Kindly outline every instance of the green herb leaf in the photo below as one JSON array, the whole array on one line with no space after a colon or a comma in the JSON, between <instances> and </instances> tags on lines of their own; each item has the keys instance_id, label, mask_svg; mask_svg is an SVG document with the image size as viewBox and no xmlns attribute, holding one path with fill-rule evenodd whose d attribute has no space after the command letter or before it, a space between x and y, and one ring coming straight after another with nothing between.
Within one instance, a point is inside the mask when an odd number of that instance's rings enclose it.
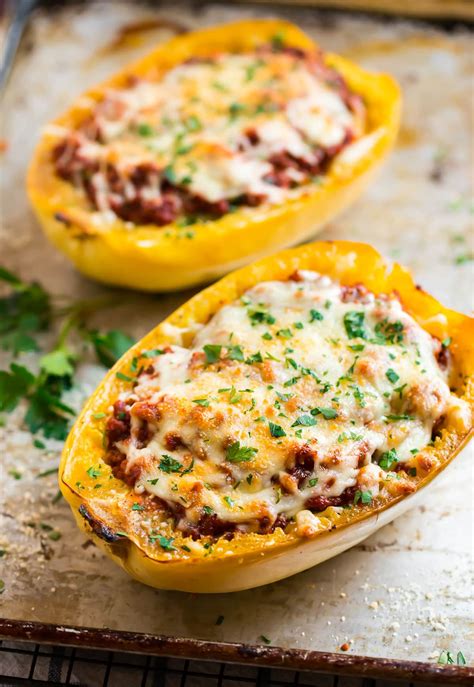
<instances>
[{"instance_id":1,"label":"green herb leaf","mask_svg":"<svg viewBox=\"0 0 474 687\"><path fill-rule=\"evenodd\" d=\"M311 323L316 321L320 321L324 319L322 313L317 310L311 308L310 313L310 318L309 322Z\"/></svg>"},{"instance_id":2,"label":"green herb leaf","mask_svg":"<svg viewBox=\"0 0 474 687\"><path fill-rule=\"evenodd\" d=\"M400 378L398 374L391 368L388 368L385 374L388 380L393 384L395 384Z\"/></svg>"},{"instance_id":3,"label":"green herb leaf","mask_svg":"<svg viewBox=\"0 0 474 687\"><path fill-rule=\"evenodd\" d=\"M231 360L244 361L244 354L242 349L241 346L237 345L233 345L228 348L228 358Z\"/></svg>"},{"instance_id":4,"label":"green herb leaf","mask_svg":"<svg viewBox=\"0 0 474 687\"><path fill-rule=\"evenodd\" d=\"M159 468L164 472L168 473L172 473L181 471L182 467L183 467L181 463L170 456L166 454L162 454L162 457L159 464Z\"/></svg>"},{"instance_id":5,"label":"green herb leaf","mask_svg":"<svg viewBox=\"0 0 474 687\"><path fill-rule=\"evenodd\" d=\"M0 411L5 411L10 412L15 409L22 397L24 397L35 382L35 377L28 369L23 366L12 363L10 366L10 372L4 371L0 371Z\"/></svg>"},{"instance_id":6,"label":"green herb leaf","mask_svg":"<svg viewBox=\"0 0 474 687\"><path fill-rule=\"evenodd\" d=\"M251 322L252 326L259 324L274 324L276 320L265 308L261 307L254 307L248 309L248 316Z\"/></svg>"},{"instance_id":7,"label":"green herb leaf","mask_svg":"<svg viewBox=\"0 0 474 687\"><path fill-rule=\"evenodd\" d=\"M360 501L362 504L366 505L371 503L372 501L372 493L370 490L364 491L357 490L355 493L354 498L354 504L356 504Z\"/></svg>"},{"instance_id":8,"label":"green herb leaf","mask_svg":"<svg viewBox=\"0 0 474 687\"><path fill-rule=\"evenodd\" d=\"M103 333L93 330L89 332L89 338L93 346L98 359L105 367L111 367L136 341L131 337L119 330L113 330Z\"/></svg>"},{"instance_id":9,"label":"green herb leaf","mask_svg":"<svg viewBox=\"0 0 474 687\"><path fill-rule=\"evenodd\" d=\"M193 402L194 403L202 407L209 407L210 404L208 399L204 398L200 398L202 399L194 399Z\"/></svg>"},{"instance_id":10,"label":"green herb leaf","mask_svg":"<svg viewBox=\"0 0 474 687\"><path fill-rule=\"evenodd\" d=\"M299 426L303 426L307 427L309 426L313 426L317 424L317 420L313 417L310 415L300 415L292 425L292 427Z\"/></svg>"},{"instance_id":11,"label":"green herb leaf","mask_svg":"<svg viewBox=\"0 0 474 687\"><path fill-rule=\"evenodd\" d=\"M74 368L71 363L72 355L66 348L61 348L52 351L44 356L40 359L40 367L46 374L60 377L67 376L72 376L74 372Z\"/></svg>"},{"instance_id":12,"label":"green herb leaf","mask_svg":"<svg viewBox=\"0 0 474 687\"><path fill-rule=\"evenodd\" d=\"M378 463L380 467L387 471L391 470L393 464L399 461L396 449L394 447L388 451L384 452L381 456Z\"/></svg>"},{"instance_id":13,"label":"green herb leaf","mask_svg":"<svg viewBox=\"0 0 474 687\"><path fill-rule=\"evenodd\" d=\"M236 441L229 446L226 450L226 459L230 462L244 462L252 460L258 451L258 449L250 447L241 446L239 441Z\"/></svg>"},{"instance_id":14,"label":"green herb leaf","mask_svg":"<svg viewBox=\"0 0 474 687\"><path fill-rule=\"evenodd\" d=\"M146 123L139 123L137 126L137 132L140 136L145 137L151 137L155 134L155 130L154 129L150 124Z\"/></svg>"},{"instance_id":15,"label":"green herb leaf","mask_svg":"<svg viewBox=\"0 0 474 687\"><path fill-rule=\"evenodd\" d=\"M360 338L364 339L367 338L365 327L365 314L361 311L348 311L343 318L344 325L347 335L350 339L355 338Z\"/></svg>"},{"instance_id":16,"label":"green herb leaf","mask_svg":"<svg viewBox=\"0 0 474 687\"><path fill-rule=\"evenodd\" d=\"M321 414L327 420L336 418L338 415L337 411L331 408L316 407L310 411L313 416Z\"/></svg>"},{"instance_id":17,"label":"green herb leaf","mask_svg":"<svg viewBox=\"0 0 474 687\"><path fill-rule=\"evenodd\" d=\"M206 361L208 364L217 363L220 357L222 346L213 344L208 344L203 346L203 349L206 357Z\"/></svg>"},{"instance_id":18,"label":"green herb leaf","mask_svg":"<svg viewBox=\"0 0 474 687\"><path fill-rule=\"evenodd\" d=\"M286 433L280 425L270 422L269 423L270 434L274 437L277 438L281 437L286 436Z\"/></svg>"}]
</instances>

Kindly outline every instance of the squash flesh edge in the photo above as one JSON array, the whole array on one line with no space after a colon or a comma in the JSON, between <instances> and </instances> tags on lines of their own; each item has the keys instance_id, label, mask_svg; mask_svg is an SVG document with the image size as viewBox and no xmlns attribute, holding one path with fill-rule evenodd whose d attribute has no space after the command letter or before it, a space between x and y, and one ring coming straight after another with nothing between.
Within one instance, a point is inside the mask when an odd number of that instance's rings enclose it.
<instances>
[{"instance_id":1,"label":"squash flesh edge","mask_svg":"<svg viewBox=\"0 0 474 687\"><path fill-rule=\"evenodd\" d=\"M167 228L137 226L131 231L124 228L124 223L119 221L107 227L94 225L87 207L78 204L77 194L71 185L56 177L51 160L51 152L56 139L44 136L37 148L29 169L27 187L32 205L45 232L54 245L68 256L79 270L87 276L102 282L152 291L166 291L192 286L217 277L247 262L311 237L329 220L355 200L365 189L372 175L394 144L400 117L400 93L397 85L390 76L369 73L341 57L329 53L325 60L341 72L350 86L365 99L369 125L368 133L377 133L378 138L363 157L351 164L339 165L336 158L321 188L314 188L307 194L279 205L243 210L227 215L216 221L194 226L195 235L192 240L165 237ZM210 39L224 49L248 47L249 41L265 42L278 31L286 31L290 44L302 47L313 47L312 41L296 27L278 20L257 20L215 28L177 38L154 51L135 65L128 67L103 85L85 95L98 99L106 86L121 84L129 73L146 73L157 59L164 59L171 47L181 46L173 57L174 63L167 56L164 65L169 68L184 58L206 51L206 41ZM79 121L85 112L76 105L53 123L60 126ZM72 218L71 227L54 218L57 212Z\"/></svg>"},{"instance_id":2,"label":"squash flesh edge","mask_svg":"<svg viewBox=\"0 0 474 687\"><path fill-rule=\"evenodd\" d=\"M375 292L389 291L398 287L404 307L426 329L435 335L453 337L452 348L461 372L469 378L463 396L473 408L474 392L474 319L444 308L434 298L418 290L408 272L396 265L391 271L378 253L368 245L345 242L318 242L282 253L240 270L202 291L180 308L133 347L111 370L85 407L66 443L60 467L60 486L81 527L90 533L89 527L77 510L82 503L100 521L101 513L95 508L93 496L78 493L74 485L83 472L86 460L100 462L102 454L100 432L94 428L91 415L106 409L124 386L115 376L116 371L126 371L134 355L143 350L176 341L168 332L168 325L185 329L196 322L204 322L223 305L233 300L259 280L286 278L296 269L314 269L335 278L346 284L361 282ZM294 535L265 535L245 536L232 555L176 560L142 548L132 538L106 544L93 532L93 537L134 577L153 586L199 592L236 590L268 583L307 568L332 556L364 538L408 508L414 499L410 496L388 499L376 509L364 509L349 515L335 530L323 533L312 540L303 541ZM440 464L417 484L416 494L447 466L471 437L473 429L462 435L449 426L436 441L435 448ZM432 313L444 316L446 323L440 332L439 319L432 321Z\"/></svg>"}]
</instances>

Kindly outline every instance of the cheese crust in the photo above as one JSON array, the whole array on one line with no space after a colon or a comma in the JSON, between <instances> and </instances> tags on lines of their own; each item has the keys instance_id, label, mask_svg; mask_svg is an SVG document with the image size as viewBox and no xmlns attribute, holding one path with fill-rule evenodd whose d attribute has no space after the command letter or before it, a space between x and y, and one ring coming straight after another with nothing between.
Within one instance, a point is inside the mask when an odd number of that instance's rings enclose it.
<instances>
[{"instance_id":1,"label":"cheese crust","mask_svg":"<svg viewBox=\"0 0 474 687\"><path fill-rule=\"evenodd\" d=\"M450 345L430 335L406 312L395 294L374 294L360 284L348 286L312 271L298 270L287 281L260 282L235 301L220 308L205 325L198 327L189 346L171 345L143 352L132 361L133 384L111 407L106 431L107 457L114 475L133 488L135 509L160 514L151 525L151 537L166 544L170 526L186 540L233 538L238 532L267 534L277 529L294 531L301 537L315 537L322 527L320 517L330 510L355 508L412 492L417 480L434 466L427 448L447 418L464 432L470 425L469 405L450 392Z\"/></svg>"},{"instance_id":2,"label":"cheese crust","mask_svg":"<svg viewBox=\"0 0 474 687\"><path fill-rule=\"evenodd\" d=\"M120 219L133 225L152 224L162 226L178 221L184 226L205 219L215 219L241 206L274 205L300 194L324 175L333 159L346 147L364 133L365 109L359 96L350 91L341 75L326 65L320 51L285 46L281 37L275 36L270 43L248 52L216 52L206 57L188 59L156 78L130 77L125 87L108 89L77 128L52 130L59 139L52 152L56 174L71 183L88 202L97 220Z\"/></svg>"}]
</instances>

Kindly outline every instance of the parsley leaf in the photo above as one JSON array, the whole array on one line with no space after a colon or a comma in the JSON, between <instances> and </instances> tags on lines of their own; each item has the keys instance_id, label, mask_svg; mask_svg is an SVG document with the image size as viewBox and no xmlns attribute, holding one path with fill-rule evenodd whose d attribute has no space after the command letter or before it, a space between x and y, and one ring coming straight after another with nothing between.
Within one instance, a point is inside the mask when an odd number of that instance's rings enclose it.
<instances>
[{"instance_id":1,"label":"parsley leaf","mask_svg":"<svg viewBox=\"0 0 474 687\"><path fill-rule=\"evenodd\" d=\"M343 320L345 329L348 337L351 339L354 338L360 338L365 339L367 338L364 321L365 321L365 316L364 312L360 311L348 311L344 316Z\"/></svg>"},{"instance_id":2,"label":"parsley leaf","mask_svg":"<svg viewBox=\"0 0 474 687\"><path fill-rule=\"evenodd\" d=\"M252 460L255 455L259 450L251 447L241 446L239 441L236 441L226 448L226 459L230 462L235 462L235 463L248 461Z\"/></svg>"},{"instance_id":3,"label":"parsley leaf","mask_svg":"<svg viewBox=\"0 0 474 687\"><path fill-rule=\"evenodd\" d=\"M240 345L233 345L228 348L228 358L231 360L243 361L244 359L244 354L242 349Z\"/></svg>"},{"instance_id":4,"label":"parsley leaf","mask_svg":"<svg viewBox=\"0 0 474 687\"><path fill-rule=\"evenodd\" d=\"M394 463L398 462L399 460L396 449L393 448L383 453L382 454L379 460L379 466L385 470L389 471Z\"/></svg>"},{"instance_id":5,"label":"parsley leaf","mask_svg":"<svg viewBox=\"0 0 474 687\"><path fill-rule=\"evenodd\" d=\"M162 454L162 459L160 460L159 467L162 471L168 473L179 472L182 467L181 463L170 456L166 454Z\"/></svg>"},{"instance_id":6,"label":"parsley leaf","mask_svg":"<svg viewBox=\"0 0 474 687\"><path fill-rule=\"evenodd\" d=\"M10 366L10 372L4 371L0 371L0 411L5 411L10 412L16 408L21 398L25 396L30 388L35 383L35 376L28 371L26 367L12 363Z\"/></svg>"},{"instance_id":7,"label":"parsley leaf","mask_svg":"<svg viewBox=\"0 0 474 687\"><path fill-rule=\"evenodd\" d=\"M364 491L357 490L355 493L354 498L354 504L356 505L359 501L363 504L366 505L371 503L372 499L372 493L370 490Z\"/></svg>"},{"instance_id":8,"label":"parsley leaf","mask_svg":"<svg viewBox=\"0 0 474 687\"><path fill-rule=\"evenodd\" d=\"M216 363L220 359L220 355L222 347L221 345L209 344L205 344L203 348L206 358L206 362L209 364Z\"/></svg>"},{"instance_id":9,"label":"parsley leaf","mask_svg":"<svg viewBox=\"0 0 474 687\"><path fill-rule=\"evenodd\" d=\"M58 348L41 357L40 363L40 367L46 374L60 377L67 376L72 376L74 372L74 369L71 363L72 355L66 348Z\"/></svg>"},{"instance_id":10,"label":"parsley leaf","mask_svg":"<svg viewBox=\"0 0 474 687\"><path fill-rule=\"evenodd\" d=\"M397 382L400 378L398 374L391 368L389 368L385 373L388 380L393 384Z\"/></svg>"},{"instance_id":11,"label":"parsley leaf","mask_svg":"<svg viewBox=\"0 0 474 687\"><path fill-rule=\"evenodd\" d=\"M269 423L269 427L271 435L276 438L286 436L286 433L280 425L270 422Z\"/></svg>"},{"instance_id":12,"label":"parsley leaf","mask_svg":"<svg viewBox=\"0 0 474 687\"><path fill-rule=\"evenodd\" d=\"M309 426L313 426L317 424L317 420L316 420L310 415L300 415L292 425L292 427L299 426L303 426L307 427Z\"/></svg>"},{"instance_id":13,"label":"parsley leaf","mask_svg":"<svg viewBox=\"0 0 474 687\"><path fill-rule=\"evenodd\" d=\"M95 330L89 331L89 339L93 346L98 359L105 367L110 367L136 342L133 338L118 330L111 330L105 333L101 333Z\"/></svg>"},{"instance_id":14,"label":"parsley leaf","mask_svg":"<svg viewBox=\"0 0 474 687\"><path fill-rule=\"evenodd\" d=\"M16 356L19 352L38 351L39 347L32 335L47 328L51 321L52 315L50 299L49 295L38 283L34 282L29 284L24 282L18 277L4 268L0 268L0 281L6 282L13 291L5 297L0 298L0 348L10 351Z\"/></svg>"},{"instance_id":15,"label":"parsley leaf","mask_svg":"<svg viewBox=\"0 0 474 687\"><path fill-rule=\"evenodd\" d=\"M310 318L309 322L311 323L315 321L320 321L324 319L323 315L317 310L311 308L310 313Z\"/></svg>"},{"instance_id":16,"label":"parsley leaf","mask_svg":"<svg viewBox=\"0 0 474 687\"><path fill-rule=\"evenodd\" d=\"M337 411L331 408L315 407L310 411L313 416L320 414L326 419L333 419L337 417L338 415Z\"/></svg>"}]
</instances>

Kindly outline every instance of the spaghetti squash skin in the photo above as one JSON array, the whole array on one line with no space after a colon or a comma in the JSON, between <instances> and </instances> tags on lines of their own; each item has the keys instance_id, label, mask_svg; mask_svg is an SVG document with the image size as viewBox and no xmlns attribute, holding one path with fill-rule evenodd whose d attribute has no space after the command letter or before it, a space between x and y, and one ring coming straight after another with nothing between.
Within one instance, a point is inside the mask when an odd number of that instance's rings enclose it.
<instances>
[{"instance_id":1,"label":"spaghetti squash skin","mask_svg":"<svg viewBox=\"0 0 474 687\"><path fill-rule=\"evenodd\" d=\"M342 57L329 53L323 55L324 64L341 75L350 90L362 99L365 110L364 133L333 158L326 172L301 192L276 203L264 202L256 207L239 207L215 220L199 221L187 229L174 222L165 226L130 224L118 218L106 222L95 216L87 202L74 185L59 176L53 159L59 131L78 127L109 89L123 88L132 78L163 74L188 60L201 59L217 51L240 52L257 50L270 43L275 36L283 36L285 45L291 50L315 51L316 45L295 26L280 20L248 20L180 36L159 47L142 60L128 67L108 81L86 93L70 109L47 128L34 154L28 173L27 188L32 205L47 236L85 275L101 282L149 291L171 291L209 281L252 260L306 239L357 198L367 185L374 172L393 145L399 125L401 98L398 86L389 75L369 73Z\"/></svg>"},{"instance_id":2,"label":"spaghetti squash skin","mask_svg":"<svg viewBox=\"0 0 474 687\"><path fill-rule=\"evenodd\" d=\"M408 271L396 264L390 268L375 250L368 245L345 242L319 242L281 253L235 272L192 298L127 352L109 373L84 408L66 443L59 472L60 487L80 526L136 579L155 587L196 592L224 592L259 586L306 569L354 545L412 505L422 490L457 454L472 435L472 413L474 404L474 319L445 308L415 285ZM136 507L137 495L123 480L115 478L111 468L105 461L103 442L107 416L120 393L130 388L130 372L134 360L143 352L171 345L190 346L197 325L207 323L215 313L258 283L274 280L286 281L297 270L310 270L337 280L344 286L362 285L375 294L396 293L405 311L428 333L442 341L448 341L453 368L451 380L455 395L471 415L468 420L459 421L455 414L449 414L434 439L433 444L422 451L430 456L426 468L409 478L410 488L403 493L384 493L370 504L359 502L346 509L329 508L318 514L320 526L317 533L307 538L299 536L295 527L277 528L268 534L236 532L231 541L223 537L206 538L198 545L173 527L171 520L167 523L166 536L144 537L140 521L148 516L147 506ZM101 489L95 488L98 482L96 473L100 473Z\"/></svg>"}]
</instances>

